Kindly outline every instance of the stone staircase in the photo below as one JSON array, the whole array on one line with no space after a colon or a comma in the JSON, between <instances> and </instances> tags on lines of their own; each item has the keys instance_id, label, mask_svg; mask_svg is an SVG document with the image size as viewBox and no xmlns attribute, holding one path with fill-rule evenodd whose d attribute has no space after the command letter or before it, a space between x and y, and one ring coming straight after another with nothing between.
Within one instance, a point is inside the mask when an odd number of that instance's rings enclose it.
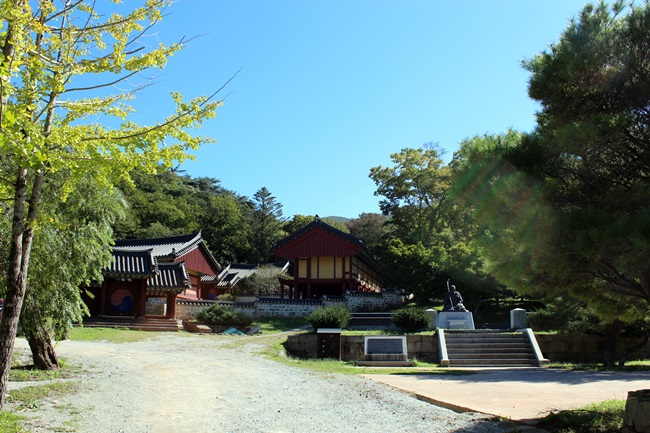
<instances>
[{"instance_id":1,"label":"stone staircase","mask_svg":"<svg viewBox=\"0 0 650 433\"><path fill-rule=\"evenodd\" d=\"M120 328L132 330L163 332L177 332L183 329L177 320L173 319L159 318L136 318L132 316L97 316L84 319L83 326L87 327Z\"/></svg>"},{"instance_id":2,"label":"stone staircase","mask_svg":"<svg viewBox=\"0 0 650 433\"><path fill-rule=\"evenodd\" d=\"M517 331L489 330L444 330L440 341L441 347L441 364L455 367L537 367L548 361L542 358L531 330Z\"/></svg>"}]
</instances>

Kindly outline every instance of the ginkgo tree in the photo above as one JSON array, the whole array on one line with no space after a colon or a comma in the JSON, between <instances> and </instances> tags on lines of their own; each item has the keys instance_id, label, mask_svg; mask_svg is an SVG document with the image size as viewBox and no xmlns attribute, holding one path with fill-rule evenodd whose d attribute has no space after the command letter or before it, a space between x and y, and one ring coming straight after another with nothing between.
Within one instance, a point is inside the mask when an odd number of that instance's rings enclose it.
<instances>
[{"instance_id":1,"label":"ginkgo tree","mask_svg":"<svg viewBox=\"0 0 650 433\"><path fill-rule=\"evenodd\" d=\"M117 0L112 3L80 0L0 0L0 125L0 198L5 204L3 218L11 217L11 234L2 242L7 242L5 304L0 319L0 410L3 404L18 322L25 295L32 244L35 232L48 223L47 215L39 215L39 204L45 188L52 184L45 181L50 175L63 173L64 181L56 183L64 201L67 192L72 191L77 183L90 177L101 188L110 188L118 180L128 179L130 171L137 167L150 172L187 159L188 151L211 139L191 133L207 119L212 118L221 102L216 97L220 89L211 95L185 101L178 92L170 95L176 109L153 125L142 125L129 120L134 110L130 102L148 82L134 83L147 69L164 68L170 56L183 48L183 41L151 47L142 41L163 18L170 0L143 0L122 5Z\"/></svg>"}]
</instances>

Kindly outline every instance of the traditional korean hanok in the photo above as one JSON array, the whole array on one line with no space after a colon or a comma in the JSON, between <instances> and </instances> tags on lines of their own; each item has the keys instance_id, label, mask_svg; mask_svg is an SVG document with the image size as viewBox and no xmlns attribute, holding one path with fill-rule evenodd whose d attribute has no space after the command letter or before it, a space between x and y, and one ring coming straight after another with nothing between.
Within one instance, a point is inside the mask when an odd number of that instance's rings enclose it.
<instances>
[{"instance_id":1,"label":"traditional korean hanok","mask_svg":"<svg viewBox=\"0 0 650 433\"><path fill-rule=\"evenodd\" d=\"M113 249L114 259L110 266L103 270L104 280L100 286L86 288L93 296L83 296L92 315L175 318L176 298L182 299L199 300L216 285L220 266L208 249L199 232L188 235L151 239L125 240L116 242Z\"/></svg>"},{"instance_id":2,"label":"traditional korean hanok","mask_svg":"<svg viewBox=\"0 0 650 433\"><path fill-rule=\"evenodd\" d=\"M325 296L342 296L348 291L380 292L382 288L379 265L367 250L362 240L344 232L324 222L317 216L312 222L274 244L272 251L276 257L293 260L293 279L285 278L278 279L282 286L290 286L289 297L294 298L311 299Z\"/></svg>"}]
</instances>

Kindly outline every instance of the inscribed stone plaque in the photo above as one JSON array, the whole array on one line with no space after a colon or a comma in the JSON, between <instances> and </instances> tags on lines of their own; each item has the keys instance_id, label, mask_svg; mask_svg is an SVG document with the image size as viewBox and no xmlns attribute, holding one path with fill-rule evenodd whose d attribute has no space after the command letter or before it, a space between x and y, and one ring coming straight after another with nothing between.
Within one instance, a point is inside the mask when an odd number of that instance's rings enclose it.
<instances>
[{"instance_id":1,"label":"inscribed stone plaque","mask_svg":"<svg viewBox=\"0 0 650 433\"><path fill-rule=\"evenodd\" d=\"M404 354L403 339L371 338L373 339L368 339L366 347L366 354Z\"/></svg>"}]
</instances>

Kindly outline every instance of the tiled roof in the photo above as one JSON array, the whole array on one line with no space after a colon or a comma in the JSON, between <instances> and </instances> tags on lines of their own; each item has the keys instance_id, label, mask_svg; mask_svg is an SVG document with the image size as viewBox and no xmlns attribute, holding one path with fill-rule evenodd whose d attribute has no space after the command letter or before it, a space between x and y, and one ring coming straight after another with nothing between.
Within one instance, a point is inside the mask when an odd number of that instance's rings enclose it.
<instances>
[{"instance_id":1,"label":"tiled roof","mask_svg":"<svg viewBox=\"0 0 650 433\"><path fill-rule=\"evenodd\" d=\"M147 289L155 291L166 290L170 290L181 291L191 287L189 276L183 262L176 262L172 263L158 263L158 273L148 279L148 284Z\"/></svg>"},{"instance_id":2,"label":"tiled roof","mask_svg":"<svg viewBox=\"0 0 650 433\"><path fill-rule=\"evenodd\" d=\"M360 253L358 254L363 260L374 268L379 270L379 265L367 249L362 239L356 237L350 234L344 232L324 222L317 216L316 216L314 220L300 229L281 239L274 243L272 247L272 252L275 252L279 249L303 236L312 230L319 228L352 244L360 246Z\"/></svg>"},{"instance_id":3,"label":"tiled roof","mask_svg":"<svg viewBox=\"0 0 650 433\"><path fill-rule=\"evenodd\" d=\"M171 258L178 257L196 248L202 240L201 231L191 234L172 237L149 239L121 240L115 242L114 251L125 251L140 250L146 248L151 249L154 257L167 258Z\"/></svg>"},{"instance_id":4,"label":"tiled roof","mask_svg":"<svg viewBox=\"0 0 650 433\"><path fill-rule=\"evenodd\" d=\"M177 258L182 256L197 248L201 249L216 269L220 269L221 265L216 260L209 250L202 238L201 231L193 233L179 236L149 239L122 240L116 241L113 250L116 251L128 251L139 250L147 248L152 250L153 256L157 258L158 262L168 262L173 261Z\"/></svg>"},{"instance_id":5,"label":"tiled roof","mask_svg":"<svg viewBox=\"0 0 650 433\"><path fill-rule=\"evenodd\" d=\"M314 220L300 229L281 239L274 243L271 250L275 250L285 245L302 236L317 227L320 227L329 233L346 240L351 243L357 244L365 250L363 240L352 235L344 232L324 222L317 216L316 216Z\"/></svg>"},{"instance_id":6,"label":"tiled roof","mask_svg":"<svg viewBox=\"0 0 650 433\"><path fill-rule=\"evenodd\" d=\"M220 273L218 287L232 287L237 284L237 282L256 273L260 267L267 266L273 266L277 268L277 273L281 274L286 272L290 263L288 262L281 262L261 264L240 264L232 263Z\"/></svg>"},{"instance_id":7,"label":"tiled roof","mask_svg":"<svg viewBox=\"0 0 650 433\"><path fill-rule=\"evenodd\" d=\"M114 259L108 267L104 269L104 274L108 276L120 278L126 278L143 279L156 274L158 269L157 263L151 249L134 249L127 251L113 251L113 255Z\"/></svg>"}]
</instances>

